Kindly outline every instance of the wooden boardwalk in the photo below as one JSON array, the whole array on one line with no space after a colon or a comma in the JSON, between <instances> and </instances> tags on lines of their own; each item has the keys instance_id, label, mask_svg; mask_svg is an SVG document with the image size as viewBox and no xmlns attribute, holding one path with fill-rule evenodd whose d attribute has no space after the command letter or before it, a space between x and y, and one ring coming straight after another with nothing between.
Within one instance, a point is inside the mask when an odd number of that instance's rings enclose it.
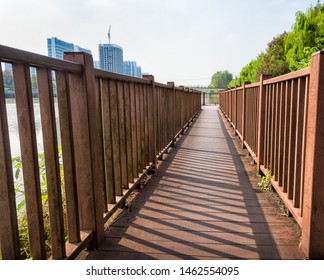
<instances>
[{"instance_id":1,"label":"wooden boardwalk","mask_svg":"<svg viewBox=\"0 0 324 280\"><path fill-rule=\"evenodd\" d=\"M286 217L280 209L274 194L261 191L256 185L255 168L250 164L245 151L241 150L231 131L224 124L217 108L213 106L205 106L196 121L180 139L144 189L140 190L130 206L125 209L115 223L108 228L105 240L98 250L88 252L87 259L196 259L305 259L299 247L298 228L291 218Z\"/></svg>"}]
</instances>

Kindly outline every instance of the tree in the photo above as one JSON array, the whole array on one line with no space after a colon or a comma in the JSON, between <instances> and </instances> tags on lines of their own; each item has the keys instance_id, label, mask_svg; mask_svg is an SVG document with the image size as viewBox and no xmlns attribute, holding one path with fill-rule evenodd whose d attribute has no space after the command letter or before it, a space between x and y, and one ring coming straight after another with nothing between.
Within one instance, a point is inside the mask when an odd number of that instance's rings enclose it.
<instances>
[{"instance_id":1,"label":"tree","mask_svg":"<svg viewBox=\"0 0 324 280\"><path fill-rule=\"evenodd\" d=\"M285 32L273 38L273 40L269 43L263 58L262 64L260 66L259 70L259 74L269 74L273 76L273 77L278 76L285 74L289 72L289 66L286 59L285 52L285 40L287 36L287 32Z\"/></svg>"},{"instance_id":2,"label":"tree","mask_svg":"<svg viewBox=\"0 0 324 280\"><path fill-rule=\"evenodd\" d=\"M240 85L241 85L245 82L257 82L261 73L260 70L260 68L263 62L264 57L264 53L260 53L257 58L251 61L250 63L243 67L240 73L239 79L240 81Z\"/></svg>"},{"instance_id":3,"label":"tree","mask_svg":"<svg viewBox=\"0 0 324 280\"><path fill-rule=\"evenodd\" d=\"M285 53L290 72L309 66L311 54L324 48L324 5L319 4L318 2L317 6L308 10L307 13L299 12L296 13L296 21L294 25L293 30L289 32L285 40Z\"/></svg>"},{"instance_id":4,"label":"tree","mask_svg":"<svg viewBox=\"0 0 324 280\"><path fill-rule=\"evenodd\" d=\"M229 83L233 78L233 76L229 71L225 70L226 71L218 71L213 75L211 80L210 87L215 88L227 88L227 87Z\"/></svg>"},{"instance_id":5,"label":"tree","mask_svg":"<svg viewBox=\"0 0 324 280\"><path fill-rule=\"evenodd\" d=\"M12 71L11 71L7 69L3 71L4 86L5 92L13 92L14 90L14 82L13 80Z\"/></svg>"}]
</instances>

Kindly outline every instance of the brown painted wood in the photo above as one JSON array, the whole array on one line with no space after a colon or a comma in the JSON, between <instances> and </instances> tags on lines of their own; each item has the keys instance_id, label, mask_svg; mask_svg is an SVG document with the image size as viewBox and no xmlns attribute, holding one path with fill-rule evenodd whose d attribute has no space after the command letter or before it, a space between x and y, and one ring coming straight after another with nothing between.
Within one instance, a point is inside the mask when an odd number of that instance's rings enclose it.
<instances>
[{"instance_id":1,"label":"brown painted wood","mask_svg":"<svg viewBox=\"0 0 324 280\"><path fill-rule=\"evenodd\" d=\"M71 53L70 57L74 57L74 59L69 59L75 62L83 64L83 77L85 84L86 95L89 124L91 158L92 178L92 185L88 186L92 188L94 214L92 217L96 226L89 229L94 230L94 244L96 247L98 243L101 243L104 237L104 228L102 216L102 213L105 207L103 194L105 186L104 161L103 155L102 130L101 100L100 98L99 87L95 82L94 68L93 59L91 55L85 53L75 54ZM70 54L65 53L65 57L66 59Z\"/></svg>"},{"instance_id":2,"label":"brown painted wood","mask_svg":"<svg viewBox=\"0 0 324 280\"><path fill-rule=\"evenodd\" d=\"M102 104L102 112L103 134L104 161L105 170L106 186L106 199L107 203L112 204L116 203L114 180L114 166L113 161L112 140L111 123L110 104L109 83L107 79L100 79L100 88Z\"/></svg>"},{"instance_id":3,"label":"brown painted wood","mask_svg":"<svg viewBox=\"0 0 324 280\"><path fill-rule=\"evenodd\" d=\"M257 169L260 170L260 165L264 165L264 159L265 155L264 150L265 152L264 146L265 148L265 136L264 138L265 132L265 117L266 97L265 86L263 86L263 82L264 78L262 74L260 77L259 97L258 112L258 126L259 128L257 138L257 146L258 154Z\"/></svg>"},{"instance_id":4,"label":"brown painted wood","mask_svg":"<svg viewBox=\"0 0 324 280\"><path fill-rule=\"evenodd\" d=\"M273 163L273 172L272 170L273 176L275 181L278 181L278 173L277 173L279 146L278 148L279 129L279 118L280 112L279 114L280 107L279 102L280 94L279 89L279 85L277 82L275 85L275 100L274 107L275 105L274 128L275 131L274 136L274 145L273 154L274 152L273 158L274 156Z\"/></svg>"},{"instance_id":5,"label":"brown painted wood","mask_svg":"<svg viewBox=\"0 0 324 280\"><path fill-rule=\"evenodd\" d=\"M63 164L64 180L67 215L67 229L69 242L76 243L80 242L80 229L78 209L78 203L75 168L74 153L71 119L70 97L65 73L61 71L56 71L55 73L57 93L57 97L59 117L62 152Z\"/></svg>"},{"instance_id":6,"label":"brown painted wood","mask_svg":"<svg viewBox=\"0 0 324 280\"><path fill-rule=\"evenodd\" d=\"M310 258L320 259L324 259L324 224L320 222L323 216L324 188L323 168L324 164L324 159L323 155L324 147L323 139L324 129L323 123L324 117L324 112L323 108L324 104L323 92L324 88L324 81L322 78L324 74L324 52L318 52L311 57L311 63L308 106L307 117L306 154L305 165L304 194L304 201L302 243L302 248Z\"/></svg>"},{"instance_id":7,"label":"brown painted wood","mask_svg":"<svg viewBox=\"0 0 324 280\"><path fill-rule=\"evenodd\" d=\"M47 67L52 69L69 71L74 72L80 73L82 70L82 66L78 64L57 59L52 58L47 56L41 55L9 47L0 45L0 56L3 62L16 62L18 61L22 63L27 63L31 66L36 66Z\"/></svg>"},{"instance_id":8,"label":"brown painted wood","mask_svg":"<svg viewBox=\"0 0 324 280\"><path fill-rule=\"evenodd\" d=\"M120 146L119 137L119 131L118 108L118 103L117 88L116 81L109 81L109 85L110 107L111 126L112 144L114 172L114 179L115 195L120 196L122 195L121 168L121 164L120 149L119 144Z\"/></svg>"},{"instance_id":9,"label":"brown painted wood","mask_svg":"<svg viewBox=\"0 0 324 280\"><path fill-rule=\"evenodd\" d=\"M279 94L279 127L278 152L278 161L279 159L277 172L278 176L278 182L279 186L282 186L283 170L283 163L284 143L284 128L285 104L284 87L284 83L282 82L280 83Z\"/></svg>"},{"instance_id":10,"label":"brown painted wood","mask_svg":"<svg viewBox=\"0 0 324 280\"><path fill-rule=\"evenodd\" d=\"M283 176L283 180L282 184L283 192L286 193L288 188L287 183L288 185L288 162L289 156L288 158L289 153L290 141L289 134L290 114L291 94L290 95L291 89L291 81L286 81L285 84L285 113L284 120L285 118L284 133L284 154L283 171L284 169Z\"/></svg>"},{"instance_id":11,"label":"brown painted wood","mask_svg":"<svg viewBox=\"0 0 324 280\"><path fill-rule=\"evenodd\" d=\"M46 259L44 233L43 216L41 196L39 170L37 144L36 140L32 91L29 66L17 63L13 63L13 72L16 100L19 135L20 140L21 156L23 165L24 187L26 202L27 217L29 233L29 241L31 253L33 259Z\"/></svg>"},{"instance_id":12,"label":"brown painted wood","mask_svg":"<svg viewBox=\"0 0 324 280\"><path fill-rule=\"evenodd\" d=\"M144 109L143 114L144 112L144 161L145 167L149 165L149 124L148 107L148 90L149 86L147 85L145 85L143 89L144 89L143 101Z\"/></svg>"},{"instance_id":13,"label":"brown painted wood","mask_svg":"<svg viewBox=\"0 0 324 280\"><path fill-rule=\"evenodd\" d=\"M133 172L133 164L132 141L132 137L131 116L131 107L130 109L131 104L130 95L130 84L128 83L124 83L124 96L125 114L125 118L126 144L127 164L127 173L128 183L133 183L134 179Z\"/></svg>"},{"instance_id":14,"label":"brown painted wood","mask_svg":"<svg viewBox=\"0 0 324 280\"><path fill-rule=\"evenodd\" d=\"M62 198L61 182L58 153L57 135L56 128L56 121L54 105L54 101L52 79L51 70L44 68L37 68L37 77L40 108L45 158L47 191L50 220L51 236L51 250L53 259L62 259L66 257L65 246L65 240Z\"/></svg>"},{"instance_id":15,"label":"brown painted wood","mask_svg":"<svg viewBox=\"0 0 324 280\"><path fill-rule=\"evenodd\" d=\"M155 128L155 119L154 100L154 96L155 92L154 87L154 78L153 76L149 76L149 80L150 79L152 83L151 84L148 88L148 93L147 91L148 97L148 126L149 146L149 159L148 157L149 162L155 162L155 155L156 157L155 146L156 137ZM148 79L148 77L145 78Z\"/></svg>"},{"instance_id":16,"label":"brown painted wood","mask_svg":"<svg viewBox=\"0 0 324 280\"><path fill-rule=\"evenodd\" d=\"M75 80L71 85L75 91L71 90L72 119L73 125L73 132L75 149L76 163L78 191L79 192L80 226L81 229L90 229L95 230L94 247L104 239L102 212L104 207L103 196L105 183L104 178L102 135L101 108L99 91L96 91L95 80L92 55L82 53L72 53L64 53L64 59L79 63L83 65L82 81ZM71 77L76 78L76 75ZM82 200L82 207L80 202Z\"/></svg>"},{"instance_id":17,"label":"brown painted wood","mask_svg":"<svg viewBox=\"0 0 324 280\"><path fill-rule=\"evenodd\" d=\"M139 107L140 127L141 127L140 134L140 142L141 146L140 147L141 151L141 155L140 162L141 171L146 167L145 156L146 151L145 142L145 106L144 101L145 97L144 96L145 94L144 89L144 85L140 84L139 87Z\"/></svg>"},{"instance_id":18,"label":"brown painted wood","mask_svg":"<svg viewBox=\"0 0 324 280\"><path fill-rule=\"evenodd\" d=\"M141 124L140 101L140 88L138 84L135 84L135 94L136 120L136 141L137 147L136 145L137 157L137 174L143 173L142 172L141 159L142 159L141 140L141 132L142 128Z\"/></svg>"},{"instance_id":19,"label":"brown painted wood","mask_svg":"<svg viewBox=\"0 0 324 280\"><path fill-rule=\"evenodd\" d=\"M1 219L0 227L1 243L1 249L2 259L6 260L11 259L20 259L19 237L18 233L18 229L15 194L14 185L11 156L9 132L7 116L6 103L4 91L4 84L1 66L0 68L0 140L0 173L2 177L0 181L0 199Z\"/></svg>"},{"instance_id":20,"label":"brown painted wood","mask_svg":"<svg viewBox=\"0 0 324 280\"><path fill-rule=\"evenodd\" d=\"M76 178L78 197L78 204L80 223L80 229L91 229L95 228L95 219L93 219L95 211L93 203L94 195L93 197L92 183L93 185L92 177L91 160L90 139L88 123L89 123L87 108L87 98L82 75L76 74L69 74L68 78L68 82L70 90L71 117L72 123L72 130L75 162Z\"/></svg>"},{"instance_id":21,"label":"brown painted wood","mask_svg":"<svg viewBox=\"0 0 324 280\"><path fill-rule=\"evenodd\" d=\"M293 192L295 188L294 171L295 154L296 134L296 122L297 100L298 84L298 80L292 80L291 94L290 113L289 134L289 144L288 163L288 167L287 174L288 172L287 190L288 198L291 199L293 198Z\"/></svg>"},{"instance_id":22,"label":"brown painted wood","mask_svg":"<svg viewBox=\"0 0 324 280\"><path fill-rule=\"evenodd\" d=\"M289 219L278 214L274 206L276 202L266 199L266 193L259 193L255 187L257 181L246 175L248 165L244 167L241 160L245 158L242 150L237 151L239 143L234 146L231 139L234 135L228 135L229 127L224 127L220 116L214 107L206 106L201 113L160 166L157 173L131 204L130 210L114 223L106 234L107 238L98 251L89 252L88 259L157 259L292 259L305 258L298 248L298 236L291 225Z\"/></svg>"},{"instance_id":23,"label":"brown painted wood","mask_svg":"<svg viewBox=\"0 0 324 280\"><path fill-rule=\"evenodd\" d=\"M297 95L296 122L296 128L295 151L294 174L294 179L295 185L294 183L293 198L293 203L294 207L298 208L300 207L301 185L301 177L303 172L302 165L302 161L305 161L302 157L302 152L303 134L302 136L303 130L303 126L305 121L303 118L304 116L305 94L308 90L305 90L305 79L299 78L298 81Z\"/></svg>"},{"instance_id":24,"label":"brown painted wood","mask_svg":"<svg viewBox=\"0 0 324 280\"><path fill-rule=\"evenodd\" d=\"M130 83L130 107L131 125L132 145L132 161L133 177L136 178L138 177L137 162L137 130L136 111L135 87L134 83Z\"/></svg>"},{"instance_id":25,"label":"brown painted wood","mask_svg":"<svg viewBox=\"0 0 324 280\"><path fill-rule=\"evenodd\" d=\"M310 80L309 76L306 76L305 81L305 98L304 115L303 117L305 122L303 126L303 131L302 136L303 134L302 145L302 163L301 168L302 172L301 179L301 193L300 200L301 216L303 216L304 204L304 194L305 186L304 188L305 180L305 175L306 155L306 142L307 122L308 103L309 93L309 80Z\"/></svg>"},{"instance_id":26,"label":"brown painted wood","mask_svg":"<svg viewBox=\"0 0 324 280\"><path fill-rule=\"evenodd\" d=\"M246 121L245 117L246 113L246 94L245 84L244 82L241 97L241 103L240 105L242 109L241 110L241 115L239 117L240 121L241 119L242 127L241 133L242 137L242 148L244 147L244 143L246 136ZM256 121L259 122L259 120Z\"/></svg>"},{"instance_id":27,"label":"brown painted wood","mask_svg":"<svg viewBox=\"0 0 324 280\"><path fill-rule=\"evenodd\" d=\"M121 176L121 183L123 188L128 188L128 181L127 164L126 143L126 133L125 114L124 93L124 87L122 82L121 81L117 81L118 108L119 130L119 140L120 154Z\"/></svg>"},{"instance_id":28,"label":"brown painted wood","mask_svg":"<svg viewBox=\"0 0 324 280\"><path fill-rule=\"evenodd\" d=\"M98 186L99 187L95 189L100 189L100 194L101 196L98 201L101 205L100 213L102 211L105 213L109 212L108 211L108 207L107 194L106 192L107 188L106 177L105 160L104 153L105 155L104 146L104 139L103 122L102 103L103 103L101 91L101 82L99 78L95 76L94 83L94 90L96 98L95 98L96 105L99 108L96 108L99 113L99 115L97 115L98 120L98 124L100 124L100 128L99 129L100 131L97 136L99 137L100 141L98 152L100 152L101 156L100 154L101 165L98 172L100 172L100 178L97 182ZM100 181L102 183L98 184Z\"/></svg>"}]
</instances>

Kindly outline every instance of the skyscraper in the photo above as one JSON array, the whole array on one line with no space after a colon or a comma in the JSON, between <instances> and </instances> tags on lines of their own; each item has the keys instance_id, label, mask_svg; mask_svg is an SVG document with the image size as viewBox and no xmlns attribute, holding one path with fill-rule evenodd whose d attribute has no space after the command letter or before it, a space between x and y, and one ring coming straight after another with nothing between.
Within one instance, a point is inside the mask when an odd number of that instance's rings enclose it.
<instances>
[{"instance_id":1,"label":"skyscraper","mask_svg":"<svg viewBox=\"0 0 324 280\"><path fill-rule=\"evenodd\" d=\"M63 59L63 56L64 52L85 52L91 54L91 50L80 47L77 45L72 44L74 43L69 43L59 39L57 37L47 38L48 56L55 58L62 59Z\"/></svg>"},{"instance_id":2,"label":"skyscraper","mask_svg":"<svg viewBox=\"0 0 324 280\"><path fill-rule=\"evenodd\" d=\"M113 44L99 44L99 59L100 69L116 73L123 74L123 50L120 46Z\"/></svg>"},{"instance_id":3,"label":"skyscraper","mask_svg":"<svg viewBox=\"0 0 324 280\"><path fill-rule=\"evenodd\" d=\"M138 64L134 61L124 61L124 74L130 76L141 78L142 78L142 74L141 67L136 65Z\"/></svg>"}]
</instances>

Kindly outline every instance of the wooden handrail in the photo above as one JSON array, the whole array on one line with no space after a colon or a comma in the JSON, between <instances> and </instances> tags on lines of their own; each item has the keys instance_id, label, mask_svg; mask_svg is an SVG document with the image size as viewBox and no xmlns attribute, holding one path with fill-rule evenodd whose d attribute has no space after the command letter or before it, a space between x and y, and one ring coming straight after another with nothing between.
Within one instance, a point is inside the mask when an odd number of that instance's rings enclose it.
<instances>
[{"instance_id":1,"label":"wooden handrail","mask_svg":"<svg viewBox=\"0 0 324 280\"><path fill-rule=\"evenodd\" d=\"M114 210L123 203L147 170L154 166L161 154L190 123L195 115L199 113L201 105L201 92L155 82L153 76L148 76L143 79L126 76L94 69L92 56L84 53L66 53L63 61L36 54L0 45L0 62L12 64L18 116L25 190L28 227L31 255L32 259L44 259L49 257L53 259L74 258L84 247L97 247L104 238L104 223ZM9 133L3 76L0 70L0 194L1 218L0 229L0 236L10 242L1 242L2 259L19 259L20 255L17 214L11 158ZM39 177L38 155L33 106L31 67L36 68L45 158L50 222L51 248L50 253L45 250L43 210ZM56 113L54 109L54 93L56 93L59 118L62 149L64 177L60 178L56 124ZM64 229L64 215L67 219L67 230ZM68 235L66 244L64 234L66 230ZM64 185L64 200L61 194Z\"/></svg>"},{"instance_id":2,"label":"wooden handrail","mask_svg":"<svg viewBox=\"0 0 324 280\"><path fill-rule=\"evenodd\" d=\"M324 258L324 227L320 220L324 219L324 210L322 206L324 199L323 191L324 185L322 166L322 150L324 146L322 137L324 128L322 101L323 91L324 53L320 52L313 55L310 67L277 77L261 76L259 82L220 92L220 108L223 114L230 122L242 141L242 145L247 148L257 164L259 171L264 174L271 172L271 184L277 192L302 229L302 247L309 258ZM238 124L237 113L242 117L243 126ZM244 99L240 97L238 90L243 90Z\"/></svg>"}]
</instances>

